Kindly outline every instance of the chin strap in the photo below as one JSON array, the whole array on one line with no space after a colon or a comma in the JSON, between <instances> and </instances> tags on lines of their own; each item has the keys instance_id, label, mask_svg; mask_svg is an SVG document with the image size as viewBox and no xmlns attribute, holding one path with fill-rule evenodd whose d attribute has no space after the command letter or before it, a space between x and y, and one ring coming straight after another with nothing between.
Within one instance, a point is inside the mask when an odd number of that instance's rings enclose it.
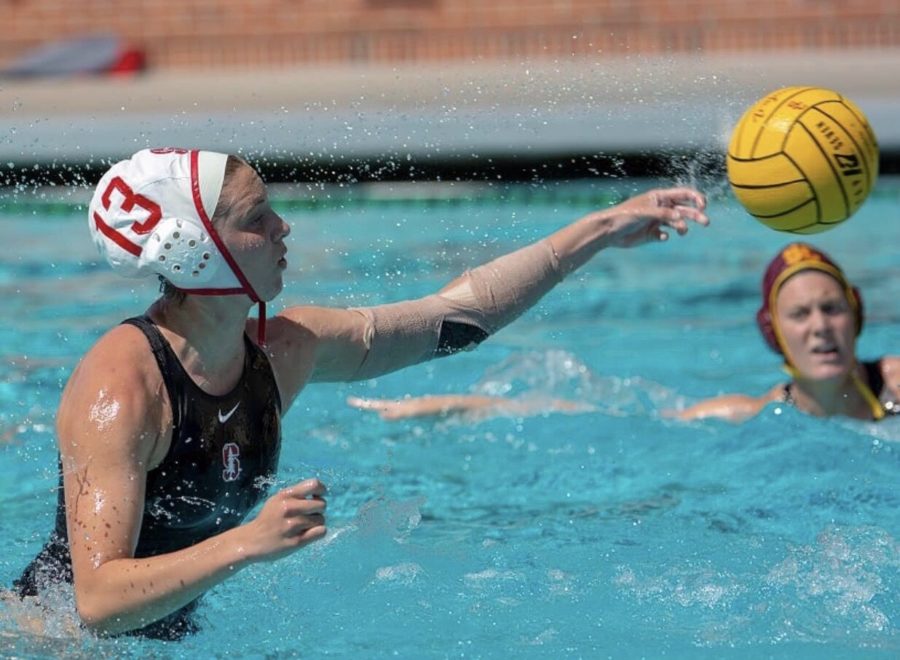
<instances>
[{"instance_id":1,"label":"chin strap","mask_svg":"<svg viewBox=\"0 0 900 660\"><path fill-rule=\"evenodd\" d=\"M257 338L257 342L260 347L266 347L266 303L263 301L259 301L258 306L258 319Z\"/></svg>"},{"instance_id":2,"label":"chin strap","mask_svg":"<svg viewBox=\"0 0 900 660\"><path fill-rule=\"evenodd\" d=\"M884 407L868 385L858 376L858 363L850 372L851 381L858 392L870 407L873 417L875 421L881 420L886 415ZM792 379L796 381L801 378L800 372L794 367L786 362L783 366L784 371L790 375Z\"/></svg>"},{"instance_id":3,"label":"chin strap","mask_svg":"<svg viewBox=\"0 0 900 660\"><path fill-rule=\"evenodd\" d=\"M853 369L851 376L852 380L857 390L866 401L871 408L874 420L878 421L885 417L884 407L868 385L860 379L857 373L857 369Z\"/></svg>"}]
</instances>

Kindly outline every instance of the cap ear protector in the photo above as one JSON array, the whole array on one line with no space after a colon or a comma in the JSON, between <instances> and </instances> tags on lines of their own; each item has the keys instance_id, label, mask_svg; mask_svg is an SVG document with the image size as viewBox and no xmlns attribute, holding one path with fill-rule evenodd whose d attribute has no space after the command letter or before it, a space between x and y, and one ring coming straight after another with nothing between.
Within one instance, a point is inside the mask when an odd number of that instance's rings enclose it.
<instances>
[{"instance_id":1,"label":"cap ear protector","mask_svg":"<svg viewBox=\"0 0 900 660\"><path fill-rule=\"evenodd\" d=\"M824 253L805 243L792 243L781 251L769 264L764 275L762 285L762 303L756 314L757 324L768 346L778 354L786 355L780 340L780 333L774 320L776 300L781 288L790 277L799 272L809 270L818 270L831 276L842 286L846 298L855 314L857 337L862 330L864 318L863 301L859 289L849 283L841 269Z\"/></svg>"},{"instance_id":2,"label":"cap ear protector","mask_svg":"<svg viewBox=\"0 0 900 660\"><path fill-rule=\"evenodd\" d=\"M200 285L206 285L215 279L223 260L212 256L217 254L217 249L209 234L194 224L185 222L177 218L170 218L160 223L147 240L140 257L141 261L153 265L151 270L167 279L176 287L186 289Z\"/></svg>"}]
</instances>

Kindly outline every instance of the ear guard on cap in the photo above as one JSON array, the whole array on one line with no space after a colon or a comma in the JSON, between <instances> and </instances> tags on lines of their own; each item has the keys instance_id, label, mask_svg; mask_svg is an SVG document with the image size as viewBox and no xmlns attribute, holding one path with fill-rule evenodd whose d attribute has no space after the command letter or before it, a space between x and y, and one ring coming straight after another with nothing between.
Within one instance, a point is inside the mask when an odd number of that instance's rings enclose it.
<instances>
[{"instance_id":1,"label":"ear guard on cap","mask_svg":"<svg viewBox=\"0 0 900 660\"><path fill-rule=\"evenodd\" d=\"M212 282L216 275L222 260L214 243L207 232L192 223L187 223L179 219L167 219L158 225L145 244L139 260L144 264L148 264L152 271L163 276L178 288L187 289Z\"/></svg>"},{"instance_id":2,"label":"ear guard on cap","mask_svg":"<svg viewBox=\"0 0 900 660\"><path fill-rule=\"evenodd\" d=\"M756 321L762 335L770 349L777 353L781 354L782 350L778 343L772 323L771 315L768 309L767 305L763 304L756 312Z\"/></svg>"}]
</instances>

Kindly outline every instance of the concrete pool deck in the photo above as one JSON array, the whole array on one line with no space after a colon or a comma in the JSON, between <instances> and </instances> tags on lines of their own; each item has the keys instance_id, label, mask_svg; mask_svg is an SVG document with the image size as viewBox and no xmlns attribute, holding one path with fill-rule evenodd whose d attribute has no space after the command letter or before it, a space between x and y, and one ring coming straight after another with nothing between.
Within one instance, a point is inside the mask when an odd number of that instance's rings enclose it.
<instances>
[{"instance_id":1,"label":"concrete pool deck","mask_svg":"<svg viewBox=\"0 0 900 660\"><path fill-rule=\"evenodd\" d=\"M263 161L336 163L346 161L446 162L491 157L521 157L531 159L570 153L611 155L722 149L733 124L748 105L767 92L786 85L814 85L836 89L855 101L867 114L884 153L900 153L900 50L872 51L753 53L709 56L631 57L593 60L425 64L391 67L326 66L273 71L224 71L152 72L133 78L89 78L25 81L0 79L0 165L73 164L120 158L146 146L183 145L246 153Z\"/></svg>"}]
</instances>

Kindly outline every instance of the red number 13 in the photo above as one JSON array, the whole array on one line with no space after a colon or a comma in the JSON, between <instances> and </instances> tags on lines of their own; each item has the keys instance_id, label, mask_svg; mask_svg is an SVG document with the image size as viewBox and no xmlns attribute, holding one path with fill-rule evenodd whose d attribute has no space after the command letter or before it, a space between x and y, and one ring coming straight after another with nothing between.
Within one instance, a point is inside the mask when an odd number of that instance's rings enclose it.
<instances>
[{"instance_id":1,"label":"red number 13","mask_svg":"<svg viewBox=\"0 0 900 660\"><path fill-rule=\"evenodd\" d=\"M143 195L135 193L131 187L121 178L117 176L111 179L100 199L105 210L110 210L113 192L118 192L121 196L120 208L127 213L132 211L136 206L147 211L147 217L142 221L135 221L129 228L138 235L148 234L158 224L162 217L162 211L160 206ZM97 229L104 235L122 248L135 256L140 256L142 250L140 246L130 240L124 235L106 223L100 215L95 210L93 217Z\"/></svg>"}]
</instances>

